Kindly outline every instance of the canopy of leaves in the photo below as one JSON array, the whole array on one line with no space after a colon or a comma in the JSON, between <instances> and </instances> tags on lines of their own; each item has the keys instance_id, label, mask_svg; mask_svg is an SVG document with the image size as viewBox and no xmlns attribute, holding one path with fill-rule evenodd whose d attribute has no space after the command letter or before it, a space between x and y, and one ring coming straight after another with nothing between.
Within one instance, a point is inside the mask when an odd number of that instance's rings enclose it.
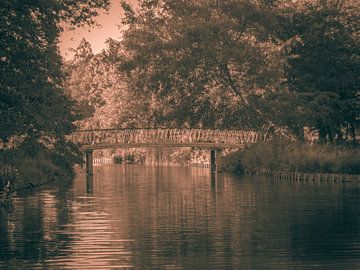
<instances>
[{"instance_id":1,"label":"canopy of leaves","mask_svg":"<svg viewBox=\"0 0 360 270\"><path fill-rule=\"evenodd\" d=\"M83 23L93 23L93 16L97 14L99 8L104 8L109 5L109 1L85 0L78 1L68 0L36 0L32 1L22 0L2 0L0 4L0 38L1 42L0 51L0 154L9 153L3 150L15 148L27 155L31 153L35 156L43 152L44 148L55 148L59 155L64 155L66 144L60 145L59 142L64 140L64 135L72 131L74 116L71 111L73 105L62 89L63 77L61 70L62 63L57 45L59 33L61 32L60 22L66 21L73 25L79 25Z\"/></svg>"},{"instance_id":2,"label":"canopy of leaves","mask_svg":"<svg viewBox=\"0 0 360 270\"><path fill-rule=\"evenodd\" d=\"M297 107L300 114L294 120L304 126L312 127L319 131L322 139L332 140L336 137L342 138L344 132L354 131L354 127L359 124L360 116L360 41L359 37L360 29L360 15L359 10L349 6L340 5L343 1L322 1L305 5L306 9L293 12L288 18L290 23L283 29L287 38L296 37L288 47L289 56L287 72L289 90L296 96Z\"/></svg>"},{"instance_id":3,"label":"canopy of leaves","mask_svg":"<svg viewBox=\"0 0 360 270\"><path fill-rule=\"evenodd\" d=\"M16 135L33 134L43 132L61 134L68 133L71 128L71 104L61 89L62 78L61 69L61 59L58 52L57 39L61 29L57 26L61 20L66 19L75 24L91 22L99 7L104 7L109 4L108 1L96 1L92 0L76 1L29 1L21 0L9 1L5 0L0 3L0 34L1 38L0 59L0 137L5 142L9 137Z\"/></svg>"},{"instance_id":4,"label":"canopy of leaves","mask_svg":"<svg viewBox=\"0 0 360 270\"><path fill-rule=\"evenodd\" d=\"M81 128L109 128L124 127L145 126L145 122L152 117L147 110L148 99L133 92L129 91L124 82L124 76L118 72L117 67L119 61L120 45L116 40L108 39L106 48L100 54L94 55L90 45L86 40L82 40L76 50L74 59L65 66L67 77L65 87L67 92L77 103L76 107L78 112L81 113L84 119L75 123Z\"/></svg>"},{"instance_id":5,"label":"canopy of leaves","mask_svg":"<svg viewBox=\"0 0 360 270\"><path fill-rule=\"evenodd\" d=\"M67 85L71 96L78 101L80 110L93 117L79 123L84 127L127 127L131 126L150 127L155 126L178 127L209 127L259 129L270 124L285 128L302 138L304 127L319 131L323 138L345 137L346 133L352 133L354 139L354 131L359 122L359 13L352 1L325 1L301 0L293 2L279 0L225 1L140 0L137 10L122 1L122 6L125 12L123 38L121 42L109 41L108 48L100 55L93 55L89 44L84 40L76 51L76 57L69 67L69 81Z\"/></svg>"},{"instance_id":6,"label":"canopy of leaves","mask_svg":"<svg viewBox=\"0 0 360 270\"><path fill-rule=\"evenodd\" d=\"M262 125L261 115L255 103L265 90L274 87L278 82L281 75L278 46L272 41L271 34L272 17L268 15L272 12L269 5L262 4L262 1L209 1L155 0L153 1L139 1L139 9L135 11L123 1L122 5L126 14L124 22L127 29L124 33L122 44L123 51L120 62L120 70L126 74L128 87L141 94L152 97L149 110L153 112L154 121L148 125L219 127L257 128Z\"/></svg>"}]
</instances>

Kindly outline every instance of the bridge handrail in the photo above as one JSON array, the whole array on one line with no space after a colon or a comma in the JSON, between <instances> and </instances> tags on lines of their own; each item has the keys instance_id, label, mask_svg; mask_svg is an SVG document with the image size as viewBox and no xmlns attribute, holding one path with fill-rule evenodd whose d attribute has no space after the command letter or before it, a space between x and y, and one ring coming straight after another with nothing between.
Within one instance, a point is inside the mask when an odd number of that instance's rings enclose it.
<instances>
[{"instance_id":1,"label":"bridge handrail","mask_svg":"<svg viewBox=\"0 0 360 270\"><path fill-rule=\"evenodd\" d=\"M183 129L175 128L139 128L127 129L129 128L118 129L112 128L114 129L100 129L78 130L69 135L68 139L81 144L93 145L96 144L107 144L111 143L116 144L122 144L126 143L130 144L135 143L161 143L168 142L189 144L187 143L197 143L202 142L230 144L246 144L253 143L264 140L266 136L260 132L248 130L212 129L188 128Z\"/></svg>"},{"instance_id":2,"label":"bridge handrail","mask_svg":"<svg viewBox=\"0 0 360 270\"><path fill-rule=\"evenodd\" d=\"M94 129L77 129L72 133L81 132L101 131L113 131L120 130L118 131L127 130L194 130L211 131L230 131L249 132L259 132L257 131L251 130L245 129L247 130L241 129L235 129L215 128L170 128L158 127L160 128L155 127L153 128L114 128Z\"/></svg>"}]
</instances>

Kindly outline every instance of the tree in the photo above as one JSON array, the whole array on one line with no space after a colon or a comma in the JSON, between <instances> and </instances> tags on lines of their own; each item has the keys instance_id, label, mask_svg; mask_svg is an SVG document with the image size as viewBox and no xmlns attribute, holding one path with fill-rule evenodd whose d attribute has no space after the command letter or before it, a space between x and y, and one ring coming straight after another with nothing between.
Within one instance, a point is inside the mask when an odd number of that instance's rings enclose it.
<instances>
[{"instance_id":1,"label":"tree","mask_svg":"<svg viewBox=\"0 0 360 270\"><path fill-rule=\"evenodd\" d=\"M67 80L65 86L67 93L76 101L78 110L85 118L75 123L81 128L106 128L129 127L143 126L144 120L152 116L146 112L146 106L147 102L144 98L129 90L124 83L124 75L118 72L119 52L121 49L119 42L109 38L107 41L107 47L99 54L93 55L90 44L86 40L81 41L78 47L75 51L75 59L66 65Z\"/></svg>"},{"instance_id":2,"label":"tree","mask_svg":"<svg viewBox=\"0 0 360 270\"><path fill-rule=\"evenodd\" d=\"M67 94L73 100L76 102L75 108L80 119L91 117L97 108L103 105L104 102L101 97L102 90L99 86L99 80L103 76L98 67L101 63L95 56L92 51L90 43L84 39L82 39L79 45L74 51L74 59L64 64L64 72L66 76L64 87Z\"/></svg>"},{"instance_id":3,"label":"tree","mask_svg":"<svg viewBox=\"0 0 360 270\"><path fill-rule=\"evenodd\" d=\"M33 159L46 154L52 156L55 165L56 160L66 159L64 155L69 154L69 165L74 161L70 158L74 151L72 145L66 142L64 136L72 131L74 127L72 123L74 116L72 112L73 105L62 89L63 77L61 70L62 62L57 45L58 37L61 31L60 22L68 22L74 26L86 23L94 23L93 18L97 13L98 8L105 8L109 5L109 1L86 0L78 1L58 0L41 1L11 0L5 0L0 2L0 35L1 41L0 56L0 155L4 164L8 162L16 166L20 161L15 158L13 154L18 153Z\"/></svg>"},{"instance_id":4,"label":"tree","mask_svg":"<svg viewBox=\"0 0 360 270\"><path fill-rule=\"evenodd\" d=\"M1 17L1 30L2 43L0 55L1 108L0 120L1 126L1 139L6 142L10 136L32 133L36 131L59 132L68 132L71 125L63 113L70 112L70 104L60 88L62 83L61 66L61 59L59 55L57 46L58 36L61 30L59 23L64 20L76 25L83 23L93 23L92 18L96 13L97 8L106 7L109 3L105 1L85 0L80 1L27 1L21 0L9 1L1 1L0 7ZM58 105L58 109L52 109L54 105Z\"/></svg>"},{"instance_id":5,"label":"tree","mask_svg":"<svg viewBox=\"0 0 360 270\"><path fill-rule=\"evenodd\" d=\"M278 82L279 73L278 47L271 38L272 12L271 5L265 1L220 1L144 0L139 3L139 10L135 12L128 4L122 3L126 16L124 23L127 29L124 33L122 42L123 50L120 61L120 71L126 74L128 87L150 99L148 112L152 112L153 119L148 125L249 128L260 128L264 123L259 108L256 107L257 99L262 97L263 92L274 87Z\"/></svg>"},{"instance_id":6,"label":"tree","mask_svg":"<svg viewBox=\"0 0 360 270\"><path fill-rule=\"evenodd\" d=\"M359 9L342 1L315 1L304 5L305 8L299 9L288 16L288 24L283 28L286 38L293 38L293 42L288 45L289 56L287 72L289 90L291 95L296 96L297 108L303 117L293 118L299 125L313 128L318 131L321 141L331 141L351 136L355 141L355 127L359 125L360 115L360 97L359 93L360 87L360 41L359 37L360 23Z\"/></svg>"}]
</instances>

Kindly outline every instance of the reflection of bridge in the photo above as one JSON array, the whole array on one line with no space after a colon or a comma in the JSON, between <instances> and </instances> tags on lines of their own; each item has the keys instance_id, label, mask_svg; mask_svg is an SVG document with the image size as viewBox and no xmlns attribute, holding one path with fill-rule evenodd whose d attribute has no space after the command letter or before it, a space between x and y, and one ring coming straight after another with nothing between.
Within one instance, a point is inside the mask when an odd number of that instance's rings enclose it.
<instances>
[{"instance_id":1,"label":"reflection of bridge","mask_svg":"<svg viewBox=\"0 0 360 270\"><path fill-rule=\"evenodd\" d=\"M224 148L242 148L248 145L265 139L260 133L253 131L227 130L197 129L98 129L96 130L79 130L71 134L69 138L72 141L80 144L81 148L86 154L87 173L92 175L92 151L98 149L121 148L163 147L192 147L209 148L211 154L210 158L212 171L220 171L221 150Z\"/></svg>"}]
</instances>

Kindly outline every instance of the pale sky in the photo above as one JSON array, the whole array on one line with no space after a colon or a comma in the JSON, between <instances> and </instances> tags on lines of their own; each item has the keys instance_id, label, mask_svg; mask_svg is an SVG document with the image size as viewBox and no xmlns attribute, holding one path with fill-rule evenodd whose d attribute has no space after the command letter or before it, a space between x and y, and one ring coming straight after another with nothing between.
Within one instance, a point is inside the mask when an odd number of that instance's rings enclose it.
<instances>
[{"instance_id":1,"label":"pale sky","mask_svg":"<svg viewBox=\"0 0 360 270\"><path fill-rule=\"evenodd\" d=\"M96 22L102 26L100 27L84 27L69 31L65 31L60 37L60 41L59 45L62 56L67 60L72 58L73 54L68 48L76 48L79 44L82 38L85 38L92 45L93 53L98 53L105 48L105 40L109 37L115 39L119 39L121 34L120 32L119 25L121 25L121 20L124 15L123 11L120 5L120 0L111 0L112 4L111 8L108 13L104 12L101 12L99 16L96 18ZM137 0L127 0L128 3L134 6Z\"/></svg>"}]
</instances>

